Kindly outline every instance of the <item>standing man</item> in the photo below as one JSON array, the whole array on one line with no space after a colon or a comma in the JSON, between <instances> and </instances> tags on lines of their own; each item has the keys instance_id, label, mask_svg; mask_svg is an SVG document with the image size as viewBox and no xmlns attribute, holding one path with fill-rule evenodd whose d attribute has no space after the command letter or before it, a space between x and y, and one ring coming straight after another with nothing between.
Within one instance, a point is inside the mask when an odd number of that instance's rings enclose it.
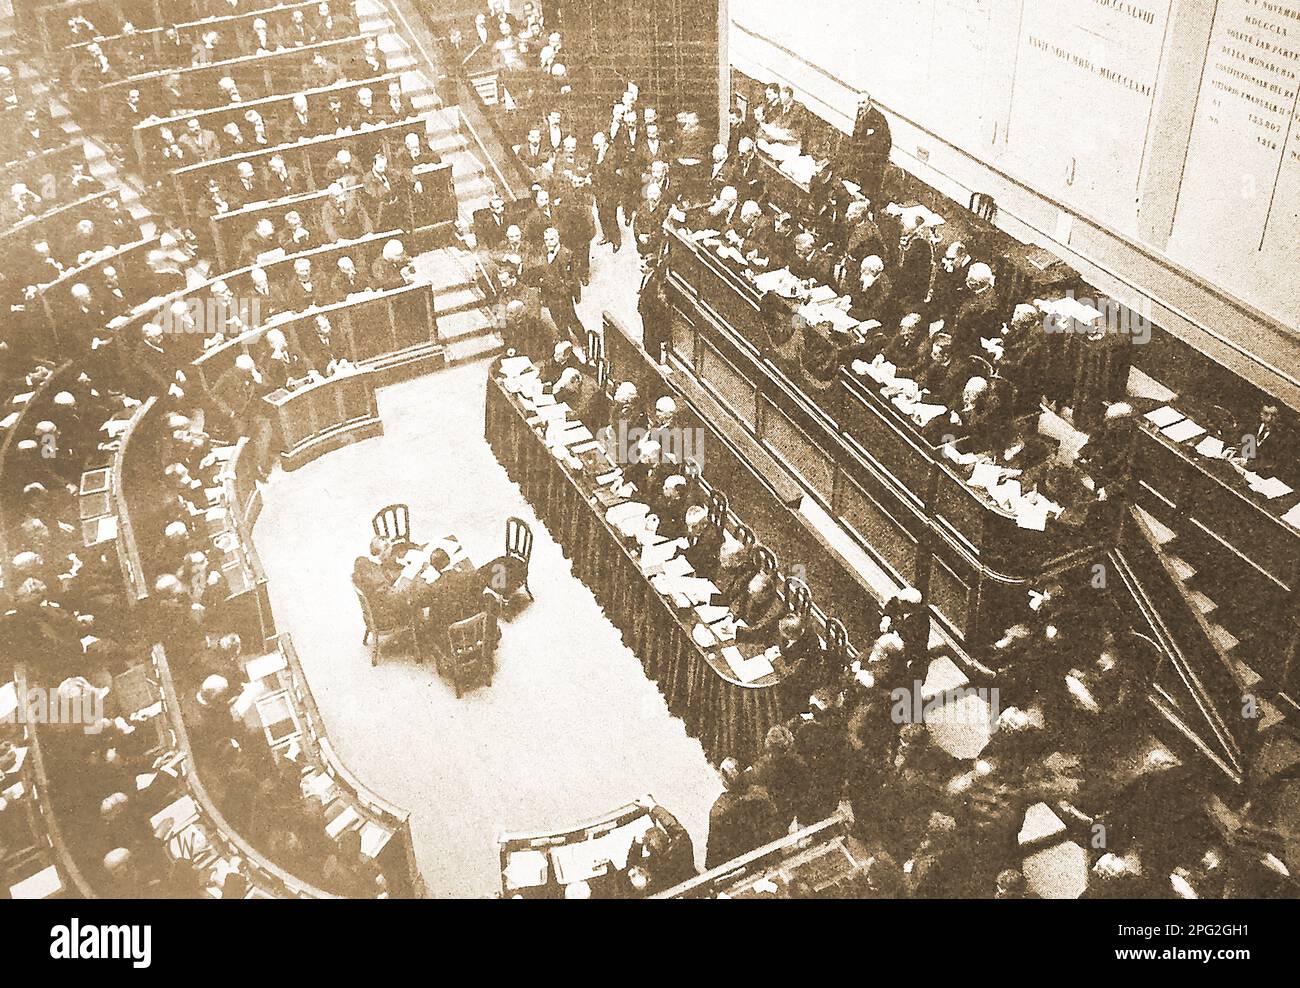
<instances>
[{"instance_id":1,"label":"standing man","mask_svg":"<svg viewBox=\"0 0 1300 988\"><path fill-rule=\"evenodd\" d=\"M550 314L559 329L577 344L583 343L583 328L575 309L575 303L581 299L581 289L575 272L572 252L562 245L558 229L551 227L544 232L545 256L539 283L542 304Z\"/></svg>"},{"instance_id":2,"label":"standing man","mask_svg":"<svg viewBox=\"0 0 1300 988\"><path fill-rule=\"evenodd\" d=\"M592 189L601 230L600 245L612 245L616 250L621 248L623 237L617 221L617 207L619 198L617 162L604 131L598 131L593 137L593 154L591 166Z\"/></svg>"}]
</instances>

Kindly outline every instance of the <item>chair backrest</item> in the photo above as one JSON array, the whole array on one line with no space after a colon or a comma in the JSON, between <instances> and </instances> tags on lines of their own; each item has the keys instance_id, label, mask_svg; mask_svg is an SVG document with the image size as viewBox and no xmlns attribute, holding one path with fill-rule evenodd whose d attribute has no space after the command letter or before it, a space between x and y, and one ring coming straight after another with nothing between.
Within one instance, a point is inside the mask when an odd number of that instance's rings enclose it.
<instances>
[{"instance_id":1,"label":"chair backrest","mask_svg":"<svg viewBox=\"0 0 1300 988\"><path fill-rule=\"evenodd\" d=\"M454 658L458 660L475 660L484 654L487 642L488 616L484 611L452 624L448 628L449 645Z\"/></svg>"},{"instance_id":2,"label":"chair backrest","mask_svg":"<svg viewBox=\"0 0 1300 988\"><path fill-rule=\"evenodd\" d=\"M609 379L609 365L608 361L603 355L595 359L595 367L597 386L603 390L607 388L607 384Z\"/></svg>"},{"instance_id":3,"label":"chair backrest","mask_svg":"<svg viewBox=\"0 0 1300 988\"><path fill-rule=\"evenodd\" d=\"M374 612L366 595L361 589L354 584L354 589L362 612L367 630L379 631L380 627L376 620Z\"/></svg>"},{"instance_id":4,"label":"chair backrest","mask_svg":"<svg viewBox=\"0 0 1300 988\"><path fill-rule=\"evenodd\" d=\"M372 526L376 535L399 541L411 541L410 516L409 506L405 504L390 504L381 509L375 515L372 520Z\"/></svg>"},{"instance_id":5,"label":"chair backrest","mask_svg":"<svg viewBox=\"0 0 1300 988\"><path fill-rule=\"evenodd\" d=\"M776 572L778 564L775 554L770 548L758 544L755 548L755 552L759 565L759 569L769 572Z\"/></svg>"},{"instance_id":6,"label":"chair backrest","mask_svg":"<svg viewBox=\"0 0 1300 988\"><path fill-rule=\"evenodd\" d=\"M743 523L738 523L736 527L735 536L738 541L743 545L747 547L754 547L757 542L756 536L753 530L747 525Z\"/></svg>"},{"instance_id":7,"label":"chair backrest","mask_svg":"<svg viewBox=\"0 0 1300 988\"><path fill-rule=\"evenodd\" d=\"M604 341L603 336L598 330L588 328L586 334L587 362L594 364L599 360L605 357Z\"/></svg>"},{"instance_id":8,"label":"chair backrest","mask_svg":"<svg viewBox=\"0 0 1300 988\"><path fill-rule=\"evenodd\" d=\"M784 597L787 611L802 616L807 614L811 604L811 592L806 583L796 577L790 577L785 580L784 591Z\"/></svg>"},{"instance_id":9,"label":"chair backrest","mask_svg":"<svg viewBox=\"0 0 1300 988\"><path fill-rule=\"evenodd\" d=\"M506 554L511 557L518 558L526 563L530 559L533 542L533 534L528 524L521 519L512 516L507 519L506 526Z\"/></svg>"},{"instance_id":10,"label":"chair backrest","mask_svg":"<svg viewBox=\"0 0 1300 988\"><path fill-rule=\"evenodd\" d=\"M830 657L837 661L838 665L847 665L849 654L849 644L847 631L842 621L837 618L828 618L826 622L826 631L827 651Z\"/></svg>"},{"instance_id":11,"label":"chair backrest","mask_svg":"<svg viewBox=\"0 0 1300 988\"><path fill-rule=\"evenodd\" d=\"M722 491L715 489L709 494L708 513L709 521L721 531L725 531L729 512L729 500L727 495Z\"/></svg>"},{"instance_id":12,"label":"chair backrest","mask_svg":"<svg viewBox=\"0 0 1300 988\"><path fill-rule=\"evenodd\" d=\"M970 201L970 210L986 221L992 223L996 219L997 211L996 203L993 197L986 193L972 193Z\"/></svg>"}]
</instances>

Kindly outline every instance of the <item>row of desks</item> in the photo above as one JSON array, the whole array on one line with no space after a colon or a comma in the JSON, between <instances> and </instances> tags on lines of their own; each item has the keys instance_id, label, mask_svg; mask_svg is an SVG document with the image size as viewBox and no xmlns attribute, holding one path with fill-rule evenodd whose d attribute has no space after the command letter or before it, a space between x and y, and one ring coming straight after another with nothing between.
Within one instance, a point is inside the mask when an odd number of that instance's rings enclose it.
<instances>
[{"instance_id":1,"label":"row of desks","mask_svg":"<svg viewBox=\"0 0 1300 988\"><path fill-rule=\"evenodd\" d=\"M971 652L997 636L1006 613L1023 598L1026 588L1047 574L1082 565L1102 552L1102 544L1050 526L1043 533L1020 528L1010 514L973 492L912 423L879 394L872 383L845 370L832 382L815 390L795 366L782 362L771 346L758 290L722 261L675 229L669 233L669 285L673 303L670 361L701 383L767 450L777 457L844 530L899 582L919 587L943 626Z\"/></svg>"}]
</instances>

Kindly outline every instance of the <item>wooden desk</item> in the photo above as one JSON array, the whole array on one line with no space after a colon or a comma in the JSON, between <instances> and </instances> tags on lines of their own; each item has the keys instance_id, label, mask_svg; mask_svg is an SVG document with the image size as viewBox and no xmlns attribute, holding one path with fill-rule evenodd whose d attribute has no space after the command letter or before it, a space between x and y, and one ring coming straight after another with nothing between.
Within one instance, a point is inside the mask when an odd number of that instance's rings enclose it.
<instances>
[{"instance_id":1,"label":"wooden desk","mask_svg":"<svg viewBox=\"0 0 1300 988\"><path fill-rule=\"evenodd\" d=\"M229 77L235 81L243 97L259 97L301 91L303 69L318 51L338 66L362 52L366 40L362 35L259 55L248 55L204 65L177 69L169 68L117 80L87 92L82 96L83 110L89 115L100 114L99 119L110 120L130 89L139 89L143 106L159 105L166 80L174 74L180 77L185 97L193 110L223 105L224 94L217 85L220 78Z\"/></svg>"},{"instance_id":2,"label":"wooden desk","mask_svg":"<svg viewBox=\"0 0 1300 988\"><path fill-rule=\"evenodd\" d=\"M85 879L65 840L51 802L48 773L37 727L20 717L12 726L0 719L0 739L8 740L26 751L17 776L10 774L0 781L0 794L10 805L2 812L12 819L21 817L30 842L19 845L9 840L3 841L11 849L11 857L0 861L0 873L4 873L3 898L13 898L12 886L22 884L28 888L57 886L56 890L47 892L42 898L95 898L94 893ZM15 703L25 705L29 687L25 666L21 663L16 666L13 680L0 686L0 695L9 690ZM0 705L8 701L0 697Z\"/></svg>"},{"instance_id":3,"label":"wooden desk","mask_svg":"<svg viewBox=\"0 0 1300 988\"><path fill-rule=\"evenodd\" d=\"M295 731L281 736L274 747L278 757L288 757L291 747L300 751L292 760L306 772L303 784L311 787L317 799L324 804L331 827L361 831L363 853L372 858L386 878L391 898L420 898L425 888L416 863L408 812L368 789L348 770L335 753L290 637L283 633L271 644L275 651L245 664L249 680L265 692L264 697L280 695L293 707ZM272 657L281 656L282 665Z\"/></svg>"},{"instance_id":4,"label":"wooden desk","mask_svg":"<svg viewBox=\"0 0 1300 988\"><path fill-rule=\"evenodd\" d=\"M364 370L337 373L324 380L307 384L292 391L278 390L264 400L272 408L282 440L281 462L286 470L294 470L324 454L344 445L383 434L383 425L379 418L371 372Z\"/></svg>"},{"instance_id":5,"label":"wooden desk","mask_svg":"<svg viewBox=\"0 0 1300 988\"><path fill-rule=\"evenodd\" d=\"M164 128L171 128L176 139L183 135L188 120L192 117L199 119L202 127L217 134L226 123L235 122L243 129L245 113L253 109L263 117L269 135L277 127L281 128L294 114L293 101L299 94L307 97L309 112L318 112L327 107L330 96L338 95L346 108L354 104L356 91L362 88L371 88L378 103L390 82L401 78L397 72L382 76L354 81L344 80L330 86L304 89L297 93L271 95L163 118L142 120L132 128L132 143L140 166L148 175L154 172L152 155L159 143L159 132Z\"/></svg>"},{"instance_id":6,"label":"wooden desk","mask_svg":"<svg viewBox=\"0 0 1300 988\"><path fill-rule=\"evenodd\" d=\"M1092 532L1080 537L1055 525L1040 533L1019 528L1013 518L973 492L913 424L879 396L872 384L845 369L829 384L812 381L779 345L773 345L758 291L739 272L677 230L669 231L669 292L674 304L669 362L700 384L768 451L774 455L858 545L899 582L920 588L934 615L953 640L975 655L1005 628L1005 617L1023 601L1026 588L1048 575L1079 568L1102 555L1113 532Z\"/></svg>"},{"instance_id":7,"label":"wooden desk","mask_svg":"<svg viewBox=\"0 0 1300 988\"><path fill-rule=\"evenodd\" d=\"M65 181L70 175L74 164L85 162L85 146L77 141L63 146L44 151L35 155L22 157L0 166L0 188L7 192L14 184L21 183L49 202L59 197ZM7 228L13 224L12 201L6 194L0 205L0 224Z\"/></svg>"},{"instance_id":8,"label":"wooden desk","mask_svg":"<svg viewBox=\"0 0 1300 988\"><path fill-rule=\"evenodd\" d=\"M363 163L369 156L361 152L360 147L400 147L407 134L415 134L422 139L426 129L426 116L418 115L406 120L334 134L321 135L299 143L279 145L186 166L171 172L171 180L175 196L193 222L197 217L194 207L210 179L215 178L228 182L233 179L240 164L249 162L258 173L271 157L280 155L289 167L298 169L307 186L318 191L327 187L326 168L342 147L357 151L355 158L358 168L363 174L369 170Z\"/></svg>"},{"instance_id":9,"label":"wooden desk","mask_svg":"<svg viewBox=\"0 0 1300 988\"><path fill-rule=\"evenodd\" d=\"M731 755L745 763L757 756L769 728L783 721L787 712L782 708L779 672L750 683L740 682L716 648L701 648L692 638L692 613L679 613L673 602L660 593L641 570L639 549L629 545L606 518L604 508L592 503L596 479L557 460L528 422L529 414L494 374L487 383L485 435L498 461L517 484L573 565L574 573L593 593L665 697L670 711L682 720L688 733L699 739L706 755L716 764Z\"/></svg>"},{"instance_id":10,"label":"wooden desk","mask_svg":"<svg viewBox=\"0 0 1300 988\"><path fill-rule=\"evenodd\" d=\"M120 246L106 248L84 264L68 269L58 278L42 288L40 297L54 346L59 353L70 353L89 344L92 335L103 338L111 335L99 321L77 325L67 322L67 315L73 304L71 290L78 283L89 286L98 302L102 297L100 290L103 268L112 266L116 271L126 305L132 309L151 298L151 272L147 264L148 254L160 246L160 238L156 235Z\"/></svg>"},{"instance_id":11,"label":"wooden desk","mask_svg":"<svg viewBox=\"0 0 1300 988\"><path fill-rule=\"evenodd\" d=\"M788 898L790 886L797 882L808 886L816 898L862 898L860 879L871 861L866 849L848 834L846 822L837 815L737 857L652 898L659 899L755 899Z\"/></svg>"},{"instance_id":12,"label":"wooden desk","mask_svg":"<svg viewBox=\"0 0 1300 988\"><path fill-rule=\"evenodd\" d=\"M565 886L583 880L591 886L592 898L621 897L626 884L621 880L632 844L654 826L649 809L656 804L652 796L646 795L615 810L574 826L551 831L502 833L497 837L501 874L502 898L549 899L563 898ZM532 884L539 875L541 883Z\"/></svg>"}]
</instances>

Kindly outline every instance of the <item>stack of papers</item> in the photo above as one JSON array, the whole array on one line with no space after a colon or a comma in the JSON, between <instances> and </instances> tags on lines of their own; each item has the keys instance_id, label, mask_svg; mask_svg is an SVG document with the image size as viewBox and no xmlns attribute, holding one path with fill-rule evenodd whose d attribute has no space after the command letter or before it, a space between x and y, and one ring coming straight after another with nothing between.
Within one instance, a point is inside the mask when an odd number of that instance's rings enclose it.
<instances>
[{"instance_id":1,"label":"stack of papers","mask_svg":"<svg viewBox=\"0 0 1300 988\"><path fill-rule=\"evenodd\" d=\"M517 377L534 367L529 357L525 356L515 356L517 357L507 358L502 360L500 366L503 375L510 378Z\"/></svg>"},{"instance_id":2,"label":"stack of papers","mask_svg":"<svg viewBox=\"0 0 1300 988\"><path fill-rule=\"evenodd\" d=\"M1195 448L1198 454L1211 458L1218 458L1222 456L1225 446L1221 439L1211 436L1207 436L1199 442Z\"/></svg>"},{"instance_id":3,"label":"stack of papers","mask_svg":"<svg viewBox=\"0 0 1300 988\"><path fill-rule=\"evenodd\" d=\"M1282 520L1298 530L1300 530L1300 503L1288 510L1282 517Z\"/></svg>"},{"instance_id":4,"label":"stack of papers","mask_svg":"<svg viewBox=\"0 0 1300 988\"><path fill-rule=\"evenodd\" d=\"M730 615L730 609L724 606L708 604L701 604L694 609L700 621L711 625L723 620Z\"/></svg>"},{"instance_id":5,"label":"stack of papers","mask_svg":"<svg viewBox=\"0 0 1300 988\"><path fill-rule=\"evenodd\" d=\"M546 884L549 873L549 862L546 854L538 850L527 849L512 851L508 856L503 872L506 887L512 889L522 889L542 886Z\"/></svg>"},{"instance_id":6,"label":"stack of papers","mask_svg":"<svg viewBox=\"0 0 1300 988\"><path fill-rule=\"evenodd\" d=\"M1292 488L1276 477L1263 478L1247 470L1246 477L1251 490L1270 500L1292 493Z\"/></svg>"}]
</instances>

